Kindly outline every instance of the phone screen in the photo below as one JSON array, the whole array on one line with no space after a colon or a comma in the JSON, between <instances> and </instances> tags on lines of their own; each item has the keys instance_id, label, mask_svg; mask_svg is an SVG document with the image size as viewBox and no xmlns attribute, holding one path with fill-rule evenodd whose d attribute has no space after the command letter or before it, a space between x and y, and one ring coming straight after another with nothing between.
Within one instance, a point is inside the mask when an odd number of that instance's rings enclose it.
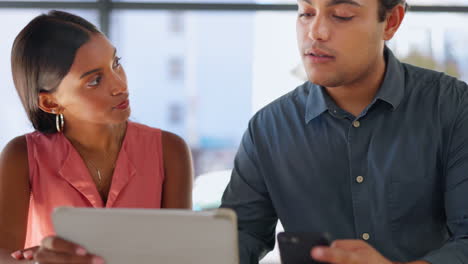
<instances>
[{"instance_id":1,"label":"phone screen","mask_svg":"<svg viewBox=\"0 0 468 264\"><path fill-rule=\"evenodd\" d=\"M282 264L324 264L323 262L319 262L312 259L310 253L312 248L316 246L329 246L331 242L330 236L326 233L281 232L277 235L278 243Z\"/></svg>"}]
</instances>

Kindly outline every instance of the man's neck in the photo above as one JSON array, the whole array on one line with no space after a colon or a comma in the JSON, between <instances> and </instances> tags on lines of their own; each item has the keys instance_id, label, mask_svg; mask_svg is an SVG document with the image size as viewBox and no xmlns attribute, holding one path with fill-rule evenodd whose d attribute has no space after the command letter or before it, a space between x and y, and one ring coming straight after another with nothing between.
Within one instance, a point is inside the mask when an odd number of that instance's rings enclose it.
<instances>
[{"instance_id":1,"label":"man's neck","mask_svg":"<svg viewBox=\"0 0 468 264\"><path fill-rule=\"evenodd\" d=\"M360 78L350 84L336 87L325 87L326 91L339 107L355 116L355 117L359 116L362 112L374 99L384 79L386 68L386 64L383 56L377 60L375 64L370 67L370 71L366 73Z\"/></svg>"}]
</instances>

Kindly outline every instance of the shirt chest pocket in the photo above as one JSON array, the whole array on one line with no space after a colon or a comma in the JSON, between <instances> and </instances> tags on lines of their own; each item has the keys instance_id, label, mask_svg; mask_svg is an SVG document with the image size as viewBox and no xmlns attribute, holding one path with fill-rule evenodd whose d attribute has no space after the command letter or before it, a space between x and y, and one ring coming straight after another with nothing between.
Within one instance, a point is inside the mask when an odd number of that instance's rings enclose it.
<instances>
[{"instance_id":1,"label":"shirt chest pocket","mask_svg":"<svg viewBox=\"0 0 468 264\"><path fill-rule=\"evenodd\" d=\"M388 199L390 221L392 232L402 243L415 244L422 243L419 241L411 241L415 239L433 235L441 230L439 224L443 217L443 193L441 185L438 180L439 176L435 167L428 164L418 164L411 160L406 163L404 162L400 163L407 166L400 168L392 173L389 180ZM411 236L406 234L412 234Z\"/></svg>"}]
</instances>

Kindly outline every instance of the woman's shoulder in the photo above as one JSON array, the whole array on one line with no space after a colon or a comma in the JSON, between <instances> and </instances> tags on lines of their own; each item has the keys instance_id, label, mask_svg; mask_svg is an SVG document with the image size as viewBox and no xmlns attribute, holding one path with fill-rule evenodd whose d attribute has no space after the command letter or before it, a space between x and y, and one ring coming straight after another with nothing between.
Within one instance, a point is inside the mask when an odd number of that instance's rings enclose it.
<instances>
[{"instance_id":1,"label":"woman's shoulder","mask_svg":"<svg viewBox=\"0 0 468 264\"><path fill-rule=\"evenodd\" d=\"M23 171L27 174L28 168L29 168L28 163L28 149L27 144L26 135L22 135L15 138L10 141L3 149L0 156L0 169L3 173L5 168L6 171L12 169L16 170ZM7 172L8 174L13 172Z\"/></svg>"},{"instance_id":2,"label":"woman's shoulder","mask_svg":"<svg viewBox=\"0 0 468 264\"><path fill-rule=\"evenodd\" d=\"M140 123L128 121L128 127L134 130L136 130L140 132L151 132L149 133L161 132L162 130L158 128L153 127Z\"/></svg>"},{"instance_id":3,"label":"woman's shoulder","mask_svg":"<svg viewBox=\"0 0 468 264\"><path fill-rule=\"evenodd\" d=\"M27 157L27 141L26 137L29 135L23 135L14 138L10 141L7 144L2 151L2 158L5 154L6 155L14 157Z\"/></svg>"},{"instance_id":4,"label":"woman's shoulder","mask_svg":"<svg viewBox=\"0 0 468 264\"><path fill-rule=\"evenodd\" d=\"M129 129L137 133L132 134L140 140L142 140L146 134L152 137L156 135L159 137L162 144L163 149L168 150L174 151L178 153L185 151L188 147L186 143L183 138L171 132L163 130L159 128L150 127L150 126L139 123L133 122L128 122Z\"/></svg>"},{"instance_id":5,"label":"woman's shoulder","mask_svg":"<svg viewBox=\"0 0 468 264\"><path fill-rule=\"evenodd\" d=\"M24 139L27 146L36 145L43 145L56 144L58 140L62 140L64 138L61 133L44 133L37 131L35 131L24 135Z\"/></svg>"},{"instance_id":6,"label":"woman's shoulder","mask_svg":"<svg viewBox=\"0 0 468 264\"><path fill-rule=\"evenodd\" d=\"M177 152L185 151L188 147L187 144L183 138L171 132L161 130L162 136L163 148L169 150L169 149L173 150Z\"/></svg>"},{"instance_id":7,"label":"woman's shoulder","mask_svg":"<svg viewBox=\"0 0 468 264\"><path fill-rule=\"evenodd\" d=\"M162 130L158 128L151 127L147 125L139 123L129 121L127 125L127 132L133 140L141 141L152 140L156 138L160 139L158 140L159 142L162 135Z\"/></svg>"},{"instance_id":8,"label":"woman's shoulder","mask_svg":"<svg viewBox=\"0 0 468 264\"><path fill-rule=\"evenodd\" d=\"M5 146L1 153L1 160L2 166L6 163L13 164L15 166L24 168L29 171L30 160L35 160L39 157L43 157L49 159L53 156L60 156L61 152L60 143L60 135L56 133L50 134L46 134L36 131L34 132L28 133L14 138Z\"/></svg>"}]
</instances>

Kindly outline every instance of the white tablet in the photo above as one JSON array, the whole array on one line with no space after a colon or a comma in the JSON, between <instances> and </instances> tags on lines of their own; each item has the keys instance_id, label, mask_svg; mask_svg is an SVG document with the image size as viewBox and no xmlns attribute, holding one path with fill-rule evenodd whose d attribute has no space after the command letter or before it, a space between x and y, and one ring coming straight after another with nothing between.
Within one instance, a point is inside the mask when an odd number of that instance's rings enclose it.
<instances>
[{"instance_id":1,"label":"white tablet","mask_svg":"<svg viewBox=\"0 0 468 264\"><path fill-rule=\"evenodd\" d=\"M52 216L54 227L57 235L63 238L84 246L89 252L103 257L107 264L127 264L132 263L147 264L192 264L196 263L211 264L239 264L237 224L235 213L228 209L220 209L198 212L182 210L161 209L157 210L135 209L112 209L78 208L61 207L55 210Z\"/></svg>"}]
</instances>

